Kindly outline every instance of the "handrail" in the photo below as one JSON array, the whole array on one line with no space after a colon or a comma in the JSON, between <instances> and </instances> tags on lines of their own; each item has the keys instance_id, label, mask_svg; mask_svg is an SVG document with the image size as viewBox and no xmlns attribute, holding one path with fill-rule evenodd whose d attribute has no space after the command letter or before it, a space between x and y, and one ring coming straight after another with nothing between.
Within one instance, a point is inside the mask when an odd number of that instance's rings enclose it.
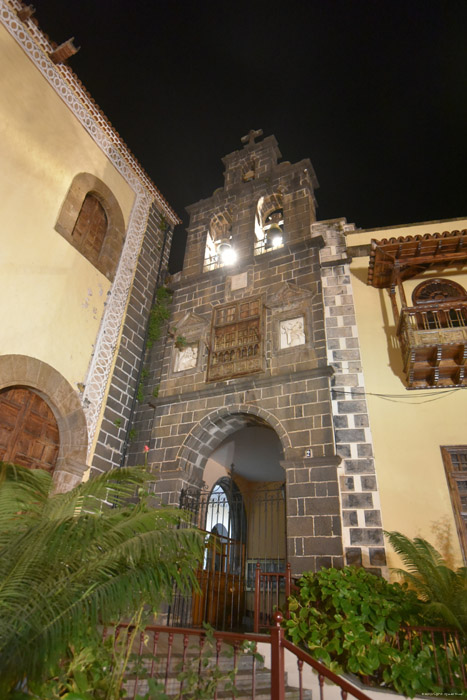
<instances>
[{"instance_id":1,"label":"handrail","mask_svg":"<svg viewBox=\"0 0 467 700\"><path fill-rule=\"evenodd\" d=\"M302 671L304 662L318 672L318 681L320 689L320 699L323 700L325 678L341 688L343 700L349 693L358 700L371 700L367 695L347 681L331 671L304 651L285 639L285 633L282 626L283 616L277 611L274 615L274 624L269 634L243 633L213 631L213 635L216 640L216 664L219 663L222 642L234 646L234 668L238 668L239 657L238 650L242 642L246 641L270 645L270 694L271 700L284 700L286 683L285 666L285 649L296 656L299 670L299 698L303 699ZM172 628L162 625L148 625L139 634L138 654L142 655L144 646L148 644L152 634L152 661L150 665L150 677L154 677L154 673L161 643L160 639L161 635L167 635L167 648L163 647L163 654L166 660L165 667L159 668L159 675L162 671L162 681L167 692L174 641L176 637L183 640L183 650L182 663L185 664L189 637L198 637L200 659L206 634L204 630L188 628ZM251 690L251 697L255 699L256 689L256 664L254 658L252 667ZM135 631L135 626L129 623L121 623L116 628L116 636L120 630L125 629L129 632ZM133 698L137 696L139 677L137 673L131 681L133 685ZM199 667L201 674L201 663Z\"/></svg>"},{"instance_id":2,"label":"handrail","mask_svg":"<svg viewBox=\"0 0 467 700\"><path fill-rule=\"evenodd\" d=\"M320 690L320 698L323 700L323 691L324 677L341 688L341 692L350 694L359 700L371 700L369 696L345 679L339 676L326 667L324 664L315 659L305 651L286 639L285 638L284 630L281 625L283 618L282 613L278 612L274 614L275 622L275 629L280 640L280 646L284 649L286 649L296 656L300 681L300 688L303 686L301 680L304 662L318 672L318 679ZM274 695L272 692L271 696L272 700L283 700L284 695Z\"/></svg>"}]
</instances>

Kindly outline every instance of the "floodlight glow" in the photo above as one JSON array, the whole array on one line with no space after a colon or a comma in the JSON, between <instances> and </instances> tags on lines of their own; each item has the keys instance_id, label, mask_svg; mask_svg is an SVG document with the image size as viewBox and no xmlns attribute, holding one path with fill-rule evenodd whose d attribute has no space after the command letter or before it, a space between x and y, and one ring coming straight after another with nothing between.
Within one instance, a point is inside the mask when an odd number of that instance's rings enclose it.
<instances>
[{"instance_id":1,"label":"floodlight glow","mask_svg":"<svg viewBox=\"0 0 467 700\"><path fill-rule=\"evenodd\" d=\"M283 242L283 237L279 234L275 234L272 239L272 245L273 249L282 246Z\"/></svg>"},{"instance_id":2,"label":"floodlight glow","mask_svg":"<svg viewBox=\"0 0 467 700\"><path fill-rule=\"evenodd\" d=\"M222 263L226 265L230 265L236 262L237 258L237 254L235 250L230 246L223 246L219 251L219 255Z\"/></svg>"}]
</instances>

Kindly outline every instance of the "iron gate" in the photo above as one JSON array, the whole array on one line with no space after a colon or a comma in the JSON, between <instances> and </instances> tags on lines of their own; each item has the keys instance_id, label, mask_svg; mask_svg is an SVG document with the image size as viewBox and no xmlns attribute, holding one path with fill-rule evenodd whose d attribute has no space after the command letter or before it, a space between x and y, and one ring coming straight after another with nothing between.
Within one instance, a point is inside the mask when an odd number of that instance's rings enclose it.
<instances>
[{"instance_id":1,"label":"iron gate","mask_svg":"<svg viewBox=\"0 0 467 700\"><path fill-rule=\"evenodd\" d=\"M180 508L189 513L189 524L197 527L205 533L205 547L204 558L196 573L199 589L188 596L176 591L169 612L168 624L186 627L201 626L204 621L217 629L232 630L252 629L254 616L254 593L256 564L260 562L261 570L267 572L285 572L286 556L285 531L285 505L284 486L276 484L267 485L256 482L246 482L241 491L232 479L225 478L218 481L210 492L191 488L183 490L180 497Z\"/></svg>"}]
</instances>

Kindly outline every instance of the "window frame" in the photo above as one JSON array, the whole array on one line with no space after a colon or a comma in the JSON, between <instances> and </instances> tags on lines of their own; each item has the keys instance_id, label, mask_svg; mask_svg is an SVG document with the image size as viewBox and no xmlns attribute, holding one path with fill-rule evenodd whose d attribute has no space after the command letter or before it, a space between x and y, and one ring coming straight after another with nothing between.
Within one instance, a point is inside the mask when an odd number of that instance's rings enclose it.
<instances>
[{"instance_id":1,"label":"window frame","mask_svg":"<svg viewBox=\"0 0 467 700\"><path fill-rule=\"evenodd\" d=\"M467 480L467 445L458 445L454 446L440 446L449 491L451 499L458 537L464 560L467 564L467 518L464 520L461 496L457 482ZM461 454L465 454L465 469L456 470L452 457Z\"/></svg>"},{"instance_id":2,"label":"window frame","mask_svg":"<svg viewBox=\"0 0 467 700\"><path fill-rule=\"evenodd\" d=\"M108 186L98 178L88 173L80 173L75 176L63 202L58 218L54 227L57 232L61 235L84 257L97 269L111 281L114 280L118 264L125 240L125 223L122 211L116 198ZM92 195L99 201L107 217L107 228L97 261L89 257L83 249L83 244L74 237L73 233L87 195Z\"/></svg>"}]
</instances>

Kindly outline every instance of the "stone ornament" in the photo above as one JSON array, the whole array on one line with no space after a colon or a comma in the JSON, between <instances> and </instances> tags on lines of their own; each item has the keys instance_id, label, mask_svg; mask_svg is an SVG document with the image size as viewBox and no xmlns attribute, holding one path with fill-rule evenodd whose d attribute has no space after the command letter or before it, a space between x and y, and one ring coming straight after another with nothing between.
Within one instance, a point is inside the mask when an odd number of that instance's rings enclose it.
<instances>
[{"instance_id":1,"label":"stone ornament","mask_svg":"<svg viewBox=\"0 0 467 700\"><path fill-rule=\"evenodd\" d=\"M280 332L280 348L283 349L305 344L306 340L304 326L304 317L302 316L295 318L279 322Z\"/></svg>"},{"instance_id":2,"label":"stone ornament","mask_svg":"<svg viewBox=\"0 0 467 700\"><path fill-rule=\"evenodd\" d=\"M198 356L198 346L194 344L186 347L176 352L174 367L174 372L179 372L195 368L197 364Z\"/></svg>"}]
</instances>

